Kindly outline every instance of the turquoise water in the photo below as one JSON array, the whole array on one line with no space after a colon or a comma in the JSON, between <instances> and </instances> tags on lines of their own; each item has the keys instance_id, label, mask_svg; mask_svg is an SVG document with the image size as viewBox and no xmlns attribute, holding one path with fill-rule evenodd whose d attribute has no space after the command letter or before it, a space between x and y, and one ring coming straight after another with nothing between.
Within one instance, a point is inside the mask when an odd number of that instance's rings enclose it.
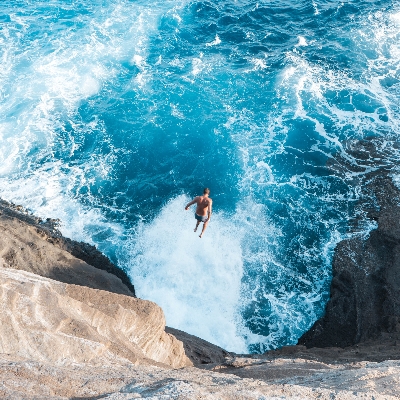
<instances>
[{"instance_id":1,"label":"turquoise water","mask_svg":"<svg viewBox=\"0 0 400 400\"><path fill-rule=\"evenodd\" d=\"M130 275L140 297L156 301L164 310L168 325L187 331L235 352L259 352L293 343L321 316L329 294L333 250L336 243L351 234L367 234L374 224L367 220L359 203L364 175L384 165L397 178L399 121L400 3L395 1L153 1L104 0L72 1L4 1L0 5L0 197L25 205L40 216L60 218L63 234L95 244ZM184 212L184 205L207 186L214 201L214 215L203 240L194 233L193 210Z\"/></svg>"}]
</instances>

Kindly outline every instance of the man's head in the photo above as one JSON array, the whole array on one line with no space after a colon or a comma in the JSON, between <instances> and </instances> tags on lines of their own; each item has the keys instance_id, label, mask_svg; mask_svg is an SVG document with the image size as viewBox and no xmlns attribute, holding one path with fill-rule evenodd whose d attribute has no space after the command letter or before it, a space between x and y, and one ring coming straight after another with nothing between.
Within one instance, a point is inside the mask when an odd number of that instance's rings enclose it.
<instances>
[{"instance_id":1,"label":"man's head","mask_svg":"<svg viewBox=\"0 0 400 400\"><path fill-rule=\"evenodd\" d=\"M205 195L209 195L210 191L210 189L209 188L205 188L203 191L204 196Z\"/></svg>"}]
</instances>

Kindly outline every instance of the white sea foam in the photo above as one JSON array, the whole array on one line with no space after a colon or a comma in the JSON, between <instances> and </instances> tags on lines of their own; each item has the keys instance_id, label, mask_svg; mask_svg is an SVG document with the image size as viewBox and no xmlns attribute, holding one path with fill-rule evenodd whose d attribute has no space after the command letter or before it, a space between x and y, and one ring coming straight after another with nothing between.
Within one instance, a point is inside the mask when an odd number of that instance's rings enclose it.
<instances>
[{"instance_id":1,"label":"white sea foam","mask_svg":"<svg viewBox=\"0 0 400 400\"><path fill-rule=\"evenodd\" d=\"M260 71L264 70L268 68L268 65L266 61L267 60L267 56L268 55L264 54L264 58L252 58L251 57L250 62L253 66L253 67L249 69L243 72L250 73L254 71Z\"/></svg>"},{"instance_id":2,"label":"white sea foam","mask_svg":"<svg viewBox=\"0 0 400 400\"><path fill-rule=\"evenodd\" d=\"M77 169L66 173L60 162L43 166L28 177L10 180L6 178L0 178L0 197L18 204L26 206L30 211L43 218L49 218L60 219L60 229L64 235L79 241L83 241L94 244L102 242L101 246L103 250L116 245L125 232L120 224L108 221L100 211L95 208L82 205L78 200L71 197L71 192L79 181L82 186L86 183L85 173ZM95 239L96 235L103 237L100 241Z\"/></svg>"},{"instance_id":3,"label":"white sea foam","mask_svg":"<svg viewBox=\"0 0 400 400\"><path fill-rule=\"evenodd\" d=\"M393 75L393 69L389 66L397 64L400 59L400 51L397 55L397 46L388 46L391 50L391 59L383 61L383 56L369 60L368 69L359 80L348 76L346 72L327 70L318 64L311 64L302 56L297 53L288 54L288 65L282 73L278 91L278 98L285 99L290 99L290 106L280 112L284 118L290 117L311 121L322 139L313 149L324 154L333 153L328 148L335 149L349 162L354 165L360 167L359 162L349 155L343 145L345 139L361 139L373 132L384 131L387 136L389 127L394 135L399 134L400 115L395 94L382 86L382 80ZM372 32L377 36L371 38L371 33L361 33L362 40L371 41L380 52L381 27L377 26ZM344 105L331 100L326 96L334 93L340 96L343 92L348 99L348 103ZM328 120L333 123L327 132L323 122ZM391 30L389 35L384 35L385 39L391 42L390 37L394 34ZM365 108L365 102L373 105L373 109Z\"/></svg>"},{"instance_id":4,"label":"white sea foam","mask_svg":"<svg viewBox=\"0 0 400 400\"><path fill-rule=\"evenodd\" d=\"M319 15L320 13L320 11L319 11L317 3L314 1L312 3L314 10L314 15Z\"/></svg>"},{"instance_id":5,"label":"white sea foam","mask_svg":"<svg viewBox=\"0 0 400 400\"><path fill-rule=\"evenodd\" d=\"M193 58L192 63L192 71L191 73L195 76L202 72L204 65L202 58L202 54L199 55L201 56L197 58Z\"/></svg>"},{"instance_id":6,"label":"white sea foam","mask_svg":"<svg viewBox=\"0 0 400 400\"><path fill-rule=\"evenodd\" d=\"M390 19L396 23L396 24L400 24L400 12L396 13L394 13L390 15Z\"/></svg>"},{"instance_id":7,"label":"white sea foam","mask_svg":"<svg viewBox=\"0 0 400 400\"><path fill-rule=\"evenodd\" d=\"M299 40L297 46L308 46L308 44L305 38L301 36L299 36L298 39Z\"/></svg>"},{"instance_id":8,"label":"white sea foam","mask_svg":"<svg viewBox=\"0 0 400 400\"><path fill-rule=\"evenodd\" d=\"M242 232L228 217L218 212L214 212L208 228L201 240L193 230L195 225L194 210L185 211L184 206L190 199L183 195L168 202L157 217L151 223L139 225L136 233L132 238L130 273L134 284L140 297L153 300L162 307L166 315L167 323L171 326L196 335L230 350L238 352L246 351L244 339L239 335L238 328L241 324L241 318L238 312L243 266L241 243Z\"/></svg>"},{"instance_id":9,"label":"white sea foam","mask_svg":"<svg viewBox=\"0 0 400 400\"><path fill-rule=\"evenodd\" d=\"M215 46L221 43L221 41L218 35L216 35L214 41L209 43L206 43L207 48L208 47L213 46Z\"/></svg>"},{"instance_id":10,"label":"white sea foam","mask_svg":"<svg viewBox=\"0 0 400 400\"><path fill-rule=\"evenodd\" d=\"M130 274L141 298L150 299L161 305L165 313L168 325L196 335L237 353L248 351L249 346L262 343L260 347L266 349L278 346L284 332L289 329L285 321L291 320L292 342L296 340L298 332L307 328L304 313L315 316L315 304L320 301L318 284L322 285L325 281L313 283L303 279L303 284L310 288L309 293L289 292L269 292L263 287L266 275L278 286L285 282L302 279L276 260L273 252L280 244L281 233L267 219L264 205L254 203L250 197L239 204L233 216L215 212L202 240L193 231L195 223L192 211L184 211L183 207L190 199L183 195L169 201L153 221L138 226L126 249L130 262ZM243 319L243 313L258 297L261 291L271 304L270 334L266 335L252 333Z\"/></svg>"}]
</instances>

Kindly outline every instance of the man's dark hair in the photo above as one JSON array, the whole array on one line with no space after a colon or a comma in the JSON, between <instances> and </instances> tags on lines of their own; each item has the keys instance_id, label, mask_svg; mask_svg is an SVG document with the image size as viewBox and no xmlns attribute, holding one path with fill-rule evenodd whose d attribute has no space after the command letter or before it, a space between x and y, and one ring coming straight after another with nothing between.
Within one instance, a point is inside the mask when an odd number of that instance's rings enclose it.
<instances>
[{"instance_id":1,"label":"man's dark hair","mask_svg":"<svg viewBox=\"0 0 400 400\"><path fill-rule=\"evenodd\" d=\"M205 188L203 192L203 194L209 194L210 193L210 189L209 188Z\"/></svg>"}]
</instances>

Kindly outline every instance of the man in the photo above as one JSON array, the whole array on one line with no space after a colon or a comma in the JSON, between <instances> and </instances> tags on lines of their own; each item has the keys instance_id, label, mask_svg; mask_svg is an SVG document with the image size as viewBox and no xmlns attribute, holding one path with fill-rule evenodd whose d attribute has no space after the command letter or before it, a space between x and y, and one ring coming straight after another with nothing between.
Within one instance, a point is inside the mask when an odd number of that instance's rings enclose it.
<instances>
[{"instance_id":1,"label":"man","mask_svg":"<svg viewBox=\"0 0 400 400\"><path fill-rule=\"evenodd\" d=\"M196 232L198 227L201 222L203 222L203 226L201 234L199 236L201 239L207 226L211 216L212 210L212 200L209 196L210 190L207 188L205 188L202 196L197 196L190 202L186 205L185 210L187 210L192 205L196 203L197 207L195 213L195 219L197 220L196 225L194 232Z\"/></svg>"}]
</instances>

